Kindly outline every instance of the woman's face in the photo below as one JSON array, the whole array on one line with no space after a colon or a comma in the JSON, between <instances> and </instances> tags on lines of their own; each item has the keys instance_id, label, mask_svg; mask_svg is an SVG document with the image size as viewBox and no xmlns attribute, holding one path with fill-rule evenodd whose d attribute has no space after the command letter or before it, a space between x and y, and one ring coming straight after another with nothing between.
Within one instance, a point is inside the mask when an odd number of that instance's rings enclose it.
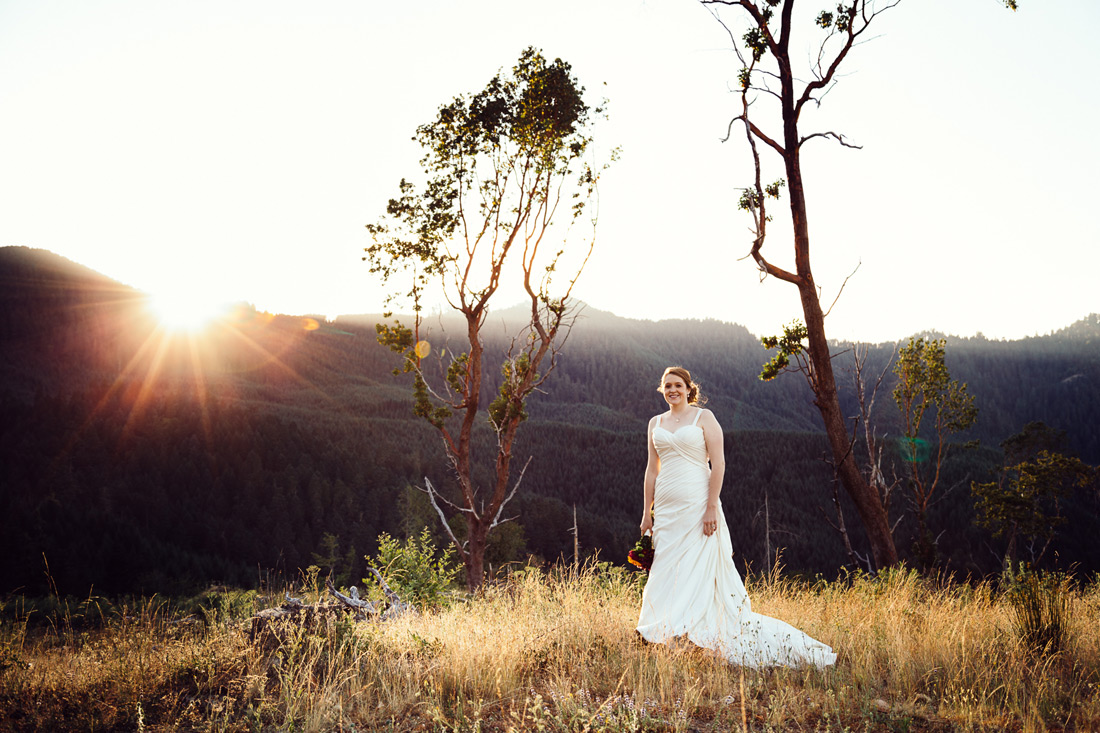
<instances>
[{"instance_id":1,"label":"woman's face","mask_svg":"<svg viewBox=\"0 0 1100 733\"><path fill-rule=\"evenodd\" d=\"M665 400L672 407L688 403L688 388L683 378L673 373L667 373L664 378L661 389Z\"/></svg>"}]
</instances>

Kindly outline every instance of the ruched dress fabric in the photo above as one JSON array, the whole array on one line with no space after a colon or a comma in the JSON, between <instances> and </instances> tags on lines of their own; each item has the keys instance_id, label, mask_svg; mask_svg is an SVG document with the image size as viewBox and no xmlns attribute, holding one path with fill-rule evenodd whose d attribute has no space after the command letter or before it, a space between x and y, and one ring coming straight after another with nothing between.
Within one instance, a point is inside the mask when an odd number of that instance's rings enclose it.
<instances>
[{"instance_id":1,"label":"ruched dress fabric","mask_svg":"<svg viewBox=\"0 0 1100 733\"><path fill-rule=\"evenodd\" d=\"M663 643L684 636L695 645L715 651L734 664L756 668L774 666L833 665L837 657L831 648L781 620L754 613L741 578L732 559L732 542L722 510L718 510L718 530L707 538L702 523L708 497L710 472L703 430L696 424L702 411L696 411L695 421L672 432L659 425L653 429L653 440L661 463L654 492L653 560L644 592L637 630L648 642Z\"/></svg>"}]
</instances>

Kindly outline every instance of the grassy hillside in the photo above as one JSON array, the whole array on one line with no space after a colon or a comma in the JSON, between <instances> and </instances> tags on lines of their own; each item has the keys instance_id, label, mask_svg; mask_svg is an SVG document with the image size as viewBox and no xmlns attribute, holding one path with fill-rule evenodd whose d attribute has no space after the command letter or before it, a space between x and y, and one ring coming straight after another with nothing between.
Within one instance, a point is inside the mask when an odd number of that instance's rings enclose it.
<instances>
[{"instance_id":1,"label":"grassy hillside","mask_svg":"<svg viewBox=\"0 0 1100 733\"><path fill-rule=\"evenodd\" d=\"M578 572L519 571L475 597L395 620L356 622L338 616L321 623L285 626L275 635L250 638L248 615L267 601L253 593L210 592L197 608L183 609L153 598L115 607L97 599L54 609L49 619L8 608L0 635L0 731L66 730L379 731L959 731L1096 730L1100 725L1100 641L1094 631L1100 620L1100 586L1079 587L1056 579L1049 592L1064 624L1055 642L1035 646L1012 590L926 579L907 571L806 584L773 577L749 578L754 611L784 618L837 650L837 665L826 669L741 669L687 644L645 645L635 637L640 578L620 568L588 566Z\"/></svg>"}]
</instances>

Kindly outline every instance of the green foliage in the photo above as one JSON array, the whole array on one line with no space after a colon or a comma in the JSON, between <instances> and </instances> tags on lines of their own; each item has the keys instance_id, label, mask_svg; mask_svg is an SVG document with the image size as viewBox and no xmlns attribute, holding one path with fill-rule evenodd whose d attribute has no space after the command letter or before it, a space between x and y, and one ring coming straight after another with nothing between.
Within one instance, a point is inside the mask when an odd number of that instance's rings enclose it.
<instances>
[{"instance_id":1,"label":"green foliage","mask_svg":"<svg viewBox=\"0 0 1100 733\"><path fill-rule=\"evenodd\" d=\"M1046 538L1054 532L1056 527L1065 521L1060 512L1060 501L1075 488L1087 485L1092 475L1091 468L1079 460L1043 450L1032 460L1005 467L1005 481L985 484L974 483L972 489L975 497L979 525L992 530L995 537L1003 537L1012 527L1023 534Z\"/></svg>"},{"instance_id":2,"label":"green foliage","mask_svg":"<svg viewBox=\"0 0 1100 733\"><path fill-rule=\"evenodd\" d=\"M458 393L465 393L467 386L469 356L465 352L454 357L449 364L446 373L446 380L451 389Z\"/></svg>"},{"instance_id":3,"label":"green foliage","mask_svg":"<svg viewBox=\"0 0 1100 733\"><path fill-rule=\"evenodd\" d=\"M222 622L247 618L255 614L258 609L257 602L257 593L253 590L245 590L233 588L212 588L195 600L191 606L192 612L200 614L205 624L209 626Z\"/></svg>"},{"instance_id":4,"label":"green foliage","mask_svg":"<svg viewBox=\"0 0 1100 733\"><path fill-rule=\"evenodd\" d=\"M402 366L392 370L395 376L411 370L415 367L416 362L412 357L416 355L414 351L415 343L412 329L402 325L398 320L391 325L380 322L375 325L378 343L406 357L402 362Z\"/></svg>"},{"instance_id":5,"label":"green foliage","mask_svg":"<svg viewBox=\"0 0 1100 733\"><path fill-rule=\"evenodd\" d=\"M760 208L763 202L763 198L758 190L754 189L744 189L738 203L738 209L753 212ZM781 178L765 186L764 193L768 198L777 199L781 196L781 189L786 187L786 180ZM747 85L748 81L748 70L745 68L743 83Z\"/></svg>"},{"instance_id":6,"label":"green foliage","mask_svg":"<svg viewBox=\"0 0 1100 733\"><path fill-rule=\"evenodd\" d=\"M399 196L388 203L386 221L367 226L374 242L364 250L372 272L387 280L402 273L412 275L412 291L391 293L388 299L417 294L431 280L454 272L475 295L488 295L495 287L495 274L479 286L469 281L464 259L486 236L494 243L494 256L502 259L510 243L530 221L534 209L554 203L548 197L572 173L578 190L572 216L579 217L598 177L582 159L592 138L586 132L590 114L602 114L602 108L591 109L583 100L584 89L561 58L550 62L532 47L522 53L510 76L496 75L483 90L474 95L460 96L440 108L434 121L418 127L415 138L425 152L420 164L428 178L421 190L404 178L399 185ZM461 248L454 246L454 237L464 240Z\"/></svg>"},{"instance_id":7,"label":"green foliage","mask_svg":"<svg viewBox=\"0 0 1100 733\"><path fill-rule=\"evenodd\" d=\"M751 28L743 35L743 40L747 48L751 51L754 63L760 61L766 53L768 48L767 33L765 29L757 27Z\"/></svg>"},{"instance_id":8,"label":"green foliage","mask_svg":"<svg viewBox=\"0 0 1100 733\"><path fill-rule=\"evenodd\" d=\"M990 531L995 538L1005 538L1008 543L1005 562L1012 563L1016 538L1021 537L1031 541L1033 563L1037 563L1059 527L1067 521L1062 512L1063 503L1075 489L1085 487L1095 480L1096 470L1074 457L1067 456L1055 450L1064 440L1064 435L1052 430L1042 423L1032 422L1020 433L1004 441L1005 464L996 481L970 484L976 512L975 524ZM1038 551L1034 549L1040 542L1042 547Z\"/></svg>"},{"instance_id":9,"label":"green foliage","mask_svg":"<svg viewBox=\"0 0 1100 733\"><path fill-rule=\"evenodd\" d=\"M974 397L967 392L967 385L951 378L945 362L946 339L912 338L900 351L892 369L898 379L893 395L903 422L903 437L897 442L909 475L909 498L918 520L915 550L918 561L927 569L937 562L936 542L927 524L927 511L941 483L943 465L950 448L948 437L971 427L978 417ZM924 418L932 414L931 424L927 425Z\"/></svg>"},{"instance_id":10,"label":"green foliage","mask_svg":"<svg viewBox=\"0 0 1100 733\"><path fill-rule=\"evenodd\" d=\"M436 547L428 528L424 528L418 536L413 536L402 542L383 532L378 538L378 552L376 556L367 558L369 565L380 572L390 586L402 599L420 608L441 607L449 602L448 591L452 590L461 569L454 563L454 549L449 546L440 551ZM370 585L372 581L364 578L363 583Z\"/></svg>"},{"instance_id":11,"label":"green foliage","mask_svg":"<svg viewBox=\"0 0 1100 733\"><path fill-rule=\"evenodd\" d=\"M447 418L452 414L450 408L445 405L435 405L432 401L427 384L421 372L417 371L414 375L413 395L414 401L413 414L424 419L436 429L442 429Z\"/></svg>"},{"instance_id":12,"label":"green foliage","mask_svg":"<svg viewBox=\"0 0 1100 733\"><path fill-rule=\"evenodd\" d=\"M522 385L531 368L529 354L525 352L515 358L506 360L503 364L501 372L503 377L498 394L490 405L488 410L490 422L495 426L500 426L511 420L525 421L528 417L525 402L526 395L522 393ZM537 373L533 375L533 381L537 381L539 377Z\"/></svg>"},{"instance_id":13,"label":"green foliage","mask_svg":"<svg viewBox=\"0 0 1100 733\"><path fill-rule=\"evenodd\" d=\"M365 251L372 272L387 280L403 274L412 277L411 290L390 292L386 303L407 295L419 314L421 291L434 279L457 307L479 329L489 298L499 285L503 265L513 242L551 224L557 197L568 179L573 177L572 218L580 217L598 179L583 157L591 140L588 130L589 116L602 114L602 108L590 108L583 100L584 89L561 58L549 61L533 47L523 51L511 75L497 74L481 92L457 97L440 108L435 120L418 128L415 139L425 152L420 162L428 179L421 190L405 179L399 184L400 196L388 202L386 221L368 226L373 242ZM402 371L414 371L414 414L440 430L451 413L447 406L437 406L420 365L424 352L412 329L397 324L376 326L379 342L403 356ZM506 386L490 416L497 425L504 418L522 416L525 396L516 389L516 374L525 372L527 355L505 365ZM461 405L479 385L470 384L469 354L453 355L445 368L444 381L459 396L450 406ZM566 304L540 293L543 304L560 319ZM545 266L544 286L555 270L560 251ZM537 245L524 256L524 269L531 267ZM479 246L492 248L488 260L482 263ZM488 267L485 273L471 267L476 261Z\"/></svg>"},{"instance_id":14,"label":"green foliage","mask_svg":"<svg viewBox=\"0 0 1100 733\"><path fill-rule=\"evenodd\" d=\"M751 70L747 67L743 67L738 73L738 79L739 87L743 90L747 90L751 84ZM742 199L739 203L739 209L744 210L747 208L743 195Z\"/></svg>"},{"instance_id":15,"label":"green foliage","mask_svg":"<svg viewBox=\"0 0 1100 733\"><path fill-rule=\"evenodd\" d=\"M769 198L778 199L780 196L780 189L786 186L786 180L781 178L766 186L765 189L765 193Z\"/></svg>"},{"instance_id":16,"label":"green foliage","mask_svg":"<svg viewBox=\"0 0 1100 733\"><path fill-rule=\"evenodd\" d=\"M761 343L767 350L779 349L769 362L765 364L759 376L762 381L770 381L783 372L788 370L792 357L798 363L800 371L806 369L806 348L804 344L808 337L808 333L804 324L797 319L789 325L784 327L783 336L777 336L761 337Z\"/></svg>"},{"instance_id":17,"label":"green foliage","mask_svg":"<svg viewBox=\"0 0 1100 733\"><path fill-rule=\"evenodd\" d=\"M844 3L838 3L835 12L825 11L821 11L815 20L816 25L827 30L832 29L836 32L841 33L848 33L852 27L852 21L857 7L855 3L847 7Z\"/></svg>"},{"instance_id":18,"label":"green foliage","mask_svg":"<svg viewBox=\"0 0 1100 733\"><path fill-rule=\"evenodd\" d=\"M936 433L953 434L970 428L978 417L973 397L967 391L967 385L951 378L945 362L946 339L911 338L908 344L901 349L893 370L899 380L893 392L894 399L906 422L905 436L911 441L902 445L915 445L913 440L920 436L926 411L933 410Z\"/></svg>"}]
</instances>

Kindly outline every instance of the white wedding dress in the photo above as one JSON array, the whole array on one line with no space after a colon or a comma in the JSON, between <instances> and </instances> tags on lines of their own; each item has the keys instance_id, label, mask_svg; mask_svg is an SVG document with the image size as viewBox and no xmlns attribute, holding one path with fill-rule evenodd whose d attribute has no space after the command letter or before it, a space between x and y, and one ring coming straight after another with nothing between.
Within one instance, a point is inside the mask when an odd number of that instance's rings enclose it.
<instances>
[{"instance_id":1,"label":"white wedding dress","mask_svg":"<svg viewBox=\"0 0 1100 733\"><path fill-rule=\"evenodd\" d=\"M661 463L654 494L653 561L643 595L637 630L646 641L661 643L682 636L699 646L716 651L734 664L752 667L813 665L824 666L834 664L836 656L832 649L783 621L752 612L750 601L733 561L730 535L721 507L718 512L718 530L710 536L704 536L702 522L707 502L710 471L703 429L696 424L702 411L696 411L695 421L672 432L658 425L653 429L653 440Z\"/></svg>"}]
</instances>

